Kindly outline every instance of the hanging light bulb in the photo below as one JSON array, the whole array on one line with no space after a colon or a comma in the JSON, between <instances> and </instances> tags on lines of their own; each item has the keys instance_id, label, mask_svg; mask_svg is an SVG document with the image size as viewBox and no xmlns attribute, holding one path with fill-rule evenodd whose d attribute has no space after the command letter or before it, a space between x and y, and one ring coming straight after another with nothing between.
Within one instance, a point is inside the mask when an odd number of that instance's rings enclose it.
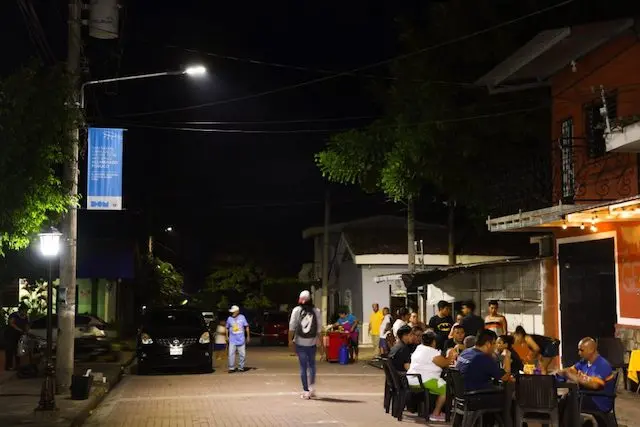
<instances>
[{"instance_id":1,"label":"hanging light bulb","mask_svg":"<svg viewBox=\"0 0 640 427\"><path fill-rule=\"evenodd\" d=\"M568 226L566 222L565 221L562 225L562 229L565 230L569 227Z\"/></svg>"},{"instance_id":2,"label":"hanging light bulb","mask_svg":"<svg viewBox=\"0 0 640 427\"><path fill-rule=\"evenodd\" d=\"M583 230L585 229L585 226L583 222L580 226L580 229Z\"/></svg>"},{"instance_id":3,"label":"hanging light bulb","mask_svg":"<svg viewBox=\"0 0 640 427\"><path fill-rule=\"evenodd\" d=\"M595 225L591 225L590 230L593 232L597 232L598 230L598 229Z\"/></svg>"}]
</instances>

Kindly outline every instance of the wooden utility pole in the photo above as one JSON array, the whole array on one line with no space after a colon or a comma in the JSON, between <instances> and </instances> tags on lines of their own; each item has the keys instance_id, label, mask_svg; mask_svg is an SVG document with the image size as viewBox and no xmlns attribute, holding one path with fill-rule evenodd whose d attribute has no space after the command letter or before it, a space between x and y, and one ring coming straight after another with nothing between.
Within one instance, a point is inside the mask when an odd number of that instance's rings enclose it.
<instances>
[{"instance_id":1,"label":"wooden utility pole","mask_svg":"<svg viewBox=\"0 0 640 427\"><path fill-rule=\"evenodd\" d=\"M57 316L58 320L58 329L56 351L56 384L58 394L69 390L74 367L74 353L76 294L77 234L77 211L79 163L79 130L76 126L71 132L72 145L70 155L64 165L64 179L70 186L69 194L71 201L69 208L62 221L62 230L64 238L64 245L60 260L60 284L58 294L59 303ZM78 103L78 80L81 46L81 20L82 0L69 0L68 33L68 48L67 71L73 80L73 101Z\"/></svg>"},{"instance_id":2,"label":"wooden utility pole","mask_svg":"<svg viewBox=\"0 0 640 427\"><path fill-rule=\"evenodd\" d=\"M455 212L456 204L455 200L449 199L448 204L448 261L449 265L456 265L457 261L456 259L455 244Z\"/></svg>"},{"instance_id":3,"label":"wooden utility pole","mask_svg":"<svg viewBox=\"0 0 640 427\"><path fill-rule=\"evenodd\" d=\"M323 240L322 263L322 286L321 309L323 326L328 324L328 293L329 271L329 235L330 213L330 192L327 188L325 195Z\"/></svg>"},{"instance_id":4,"label":"wooden utility pole","mask_svg":"<svg viewBox=\"0 0 640 427\"><path fill-rule=\"evenodd\" d=\"M410 272L415 271L416 247L415 236L415 211L414 213L415 204L413 198L410 197L407 201L407 221L408 257L408 268Z\"/></svg>"}]
</instances>

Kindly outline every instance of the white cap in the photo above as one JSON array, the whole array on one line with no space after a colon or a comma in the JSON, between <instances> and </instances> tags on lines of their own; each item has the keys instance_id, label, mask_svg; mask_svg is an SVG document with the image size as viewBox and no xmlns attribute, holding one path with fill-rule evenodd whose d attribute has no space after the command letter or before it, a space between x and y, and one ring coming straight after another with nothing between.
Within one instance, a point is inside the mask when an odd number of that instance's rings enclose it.
<instances>
[{"instance_id":1,"label":"white cap","mask_svg":"<svg viewBox=\"0 0 640 427\"><path fill-rule=\"evenodd\" d=\"M237 305L233 305L229 310L230 313L235 313L240 311L240 309Z\"/></svg>"},{"instance_id":2,"label":"white cap","mask_svg":"<svg viewBox=\"0 0 640 427\"><path fill-rule=\"evenodd\" d=\"M310 300L311 299L311 295L309 291L307 290L305 290L301 292L299 296L299 301L297 301L301 304Z\"/></svg>"}]
</instances>

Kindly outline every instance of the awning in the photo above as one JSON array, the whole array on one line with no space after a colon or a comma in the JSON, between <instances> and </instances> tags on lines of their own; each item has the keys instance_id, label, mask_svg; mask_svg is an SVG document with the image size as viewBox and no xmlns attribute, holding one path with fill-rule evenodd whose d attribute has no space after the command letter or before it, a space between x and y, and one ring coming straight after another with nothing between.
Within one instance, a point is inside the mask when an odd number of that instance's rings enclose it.
<instances>
[{"instance_id":1,"label":"awning","mask_svg":"<svg viewBox=\"0 0 640 427\"><path fill-rule=\"evenodd\" d=\"M483 268L533 262L542 260L542 257L516 258L478 263L457 265L412 272L407 272L376 276L373 281L376 283L389 283L401 280L409 292L425 286L436 283L446 278L459 273L465 272L476 271Z\"/></svg>"},{"instance_id":2,"label":"awning","mask_svg":"<svg viewBox=\"0 0 640 427\"><path fill-rule=\"evenodd\" d=\"M626 198L589 205L568 205L560 204L547 208L514 214L496 218L490 218L486 221L489 231L493 232L506 231L539 231L545 228L549 229L555 227L582 227L595 225L599 222L639 221L640 217L640 195L635 195Z\"/></svg>"}]
</instances>

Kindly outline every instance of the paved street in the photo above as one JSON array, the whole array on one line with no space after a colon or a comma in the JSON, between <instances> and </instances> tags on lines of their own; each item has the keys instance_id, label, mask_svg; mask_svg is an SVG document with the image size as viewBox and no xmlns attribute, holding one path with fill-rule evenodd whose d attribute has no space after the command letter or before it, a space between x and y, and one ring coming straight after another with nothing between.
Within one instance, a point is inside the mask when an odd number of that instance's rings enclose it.
<instances>
[{"instance_id":1,"label":"paved street","mask_svg":"<svg viewBox=\"0 0 640 427\"><path fill-rule=\"evenodd\" d=\"M307 401L299 399L301 386L297 369L297 359L284 349L266 348L250 348L248 356L249 366L256 368L246 373L228 374L223 368L210 375L160 375L142 376L132 375L125 377L87 421L85 425L96 426L290 426L329 424L337 426L397 426L398 422L389 415L385 414L382 405L383 371L362 364L346 366L319 362L318 395L317 400ZM408 417L407 422L415 423L413 417Z\"/></svg>"}]
</instances>

